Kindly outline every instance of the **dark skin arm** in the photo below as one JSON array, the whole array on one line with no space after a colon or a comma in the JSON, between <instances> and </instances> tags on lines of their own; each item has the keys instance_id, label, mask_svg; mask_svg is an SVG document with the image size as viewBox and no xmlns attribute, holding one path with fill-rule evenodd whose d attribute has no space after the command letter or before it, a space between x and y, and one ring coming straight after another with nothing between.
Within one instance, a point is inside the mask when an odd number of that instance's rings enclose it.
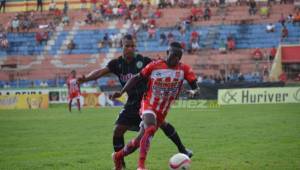
<instances>
[{"instance_id":1,"label":"dark skin arm","mask_svg":"<svg viewBox=\"0 0 300 170\"><path fill-rule=\"evenodd\" d=\"M82 77L78 78L78 83L82 84L82 83L94 80L96 80L101 77L109 73L111 73L111 72L106 66L105 68L97 69L91 72L86 76L83 75Z\"/></svg>"},{"instance_id":2,"label":"dark skin arm","mask_svg":"<svg viewBox=\"0 0 300 170\"><path fill-rule=\"evenodd\" d=\"M136 75L129 79L125 85L122 89L121 91L117 92L114 93L111 98L116 99L114 98L118 98L122 96L124 92L126 92L131 89L140 81L144 79L140 74L136 74Z\"/></svg>"}]
</instances>

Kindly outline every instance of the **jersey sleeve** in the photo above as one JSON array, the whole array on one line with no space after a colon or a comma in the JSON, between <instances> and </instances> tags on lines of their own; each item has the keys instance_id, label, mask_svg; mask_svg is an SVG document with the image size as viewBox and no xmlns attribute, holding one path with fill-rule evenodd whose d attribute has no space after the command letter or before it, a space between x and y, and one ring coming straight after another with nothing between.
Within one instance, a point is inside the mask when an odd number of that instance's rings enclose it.
<instances>
[{"instance_id":1,"label":"jersey sleeve","mask_svg":"<svg viewBox=\"0 0 300 170\"><path fill-rule=\"evenodd\" d=\"M151 74L156 64L156 63L157 62L153 61L151 62L145 67L140 71L140 75L145 78L148 78Z\"/></svg>"},{"instance_id":2,"label":"jersey sleeve","mask_svg":"<svg viewBox=\"0 0 300 170\"><path fill-rule=\"evenodd\" d=\"M183 70L184 68L184 77L188 82L192 82L196 80L196 76L191 67L187 65L184 65Z\"/></svg>"},{"instance_id":3,"label":"jersey sleeve","mask_svg":"<svg viewBox=\"0 0 300 170\"><path fill-rule=\"evenodd\" d=\"M116 59L111 60L109 63L108 63L106 67L112 72L112 73L117 74L118 70L117 71L118 67L118 60Z\"/></svg>"}]
</instances>

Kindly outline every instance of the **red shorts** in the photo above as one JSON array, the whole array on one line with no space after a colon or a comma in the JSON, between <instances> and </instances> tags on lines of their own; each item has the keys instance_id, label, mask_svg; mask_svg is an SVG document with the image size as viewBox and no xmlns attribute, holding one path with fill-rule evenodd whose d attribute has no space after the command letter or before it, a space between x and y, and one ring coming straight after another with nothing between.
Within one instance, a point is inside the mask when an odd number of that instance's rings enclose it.
<instances>
[{"instance_id":1,"label":"red shorts","mask_svg":"<svg viewBox=\"0 0 300 170\"><path fill-rule=\"evenodd\" d=\"M154 109L151 105L146 102L142 101L141 104L140 112L139 113L141 117L145 114L153 114L155 116L157 123L157 127L159 127L165 120L167 113L168 112L164 113L163 113Z\"/></svg>"},{"instance_id":2,"label":"red shorts","mask_svg":"<svg viewBox=\"0 0 300 170\"><path fill-rule=\"evenodd\" d=\"M76 99L80 97L80 92L73 92L75 93L70 93L68 97L68 100Z\"/></svg>"}]
</instances>

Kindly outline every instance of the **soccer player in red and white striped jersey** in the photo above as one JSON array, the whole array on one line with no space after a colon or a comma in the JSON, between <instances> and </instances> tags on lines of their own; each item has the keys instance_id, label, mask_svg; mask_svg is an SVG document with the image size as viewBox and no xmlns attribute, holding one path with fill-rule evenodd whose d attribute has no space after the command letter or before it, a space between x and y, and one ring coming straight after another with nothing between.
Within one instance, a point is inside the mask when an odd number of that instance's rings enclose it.
<instances>
[{"instance_id":1,"label":"soccer player in red and white striped jersey","mask_svg":"<svg viewBox=\"0 0 300 170\"><path fill-rule=\"evenodd\" d=\"M71 108L73 99L76 99L77 101L77 107L79 111L81 110L80 105L80 98L81 94L80 89L80 85L77 80L76 77L76 72L77 71L73 70L72 69L71 74L67 81L68 93L68 107L70 112L71 112Z\"/></svg>"},{"instance_id":2,"label":"soccer player in red and white striped jersey","mask_svg":"<svg viewBox=\"0 0 300 170\"><path fill-rule=\"evenodd\" d=\"M141 105L140 114L142 121L139 135L135 138L120 151L113 154L114 161L116 170L122 170L121 161L123 157L128 155L140 147L140 151L138 165L138 170L146 170L145 165L146 156L150 146L150 142L156 131L165 120L169 109L171 105L178 96L182 87L184 80L187 80L193 90L189 92L193 94L199 92L199 88L197 84L197 80L195 74L189 66L180 62L183 52L180 43L176 42L172 42L167 52L167 56L166 60L158 60L150 63L138 74L130 79L121 91L114 94L113 97L118 97L133 87L138 82L144 80L148 80L148 88L144 95Z\"/></svg>"}]
</instances>

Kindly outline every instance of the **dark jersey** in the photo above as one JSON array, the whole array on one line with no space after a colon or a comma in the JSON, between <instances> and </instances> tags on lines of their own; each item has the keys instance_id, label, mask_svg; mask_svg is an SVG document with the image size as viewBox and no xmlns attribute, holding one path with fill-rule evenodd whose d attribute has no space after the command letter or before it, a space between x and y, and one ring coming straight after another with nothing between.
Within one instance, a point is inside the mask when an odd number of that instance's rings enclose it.
<instances>
[{"instance_id":1,"label":"dark jersey","mask_svg":"<svg viewBox=\"0 0 300 170\"><path fill-rule=\"evenodd\" d=\"M134 58L130 63L127 63L125 59L121 56L117 58L112 60L108 63L107 68L113 73L118 76L120 82L122 86L123 87L129 79L142 70L146 65L152 61L151 59L147 57L142 57L144 56L137 54ZM135 85L132 89L127 92L128 96L128 97L127 101L125 105L125 109L138 109L140 108L140 104L143 94L147 88L147 82L145 81L141 81Z\"/></svg>"}]
</instances>

